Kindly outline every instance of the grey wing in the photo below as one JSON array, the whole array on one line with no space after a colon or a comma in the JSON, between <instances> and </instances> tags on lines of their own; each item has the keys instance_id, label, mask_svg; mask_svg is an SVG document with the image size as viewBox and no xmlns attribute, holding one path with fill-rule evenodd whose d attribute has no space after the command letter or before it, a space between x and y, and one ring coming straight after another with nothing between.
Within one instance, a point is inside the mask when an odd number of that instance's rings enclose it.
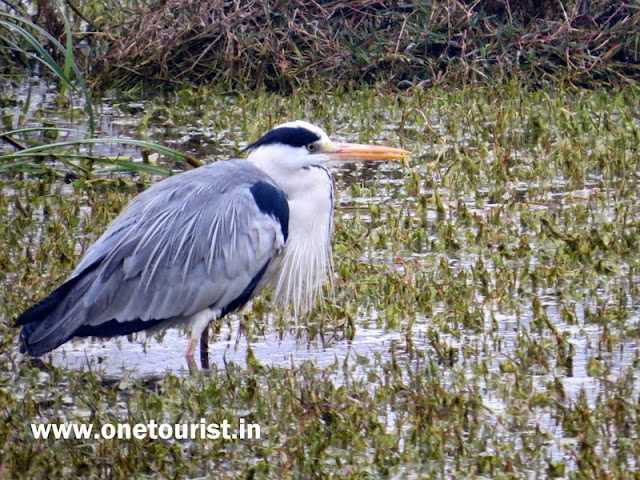
<instances>
[{"instance_id":1,"label":"grey wing","mask_svg":"<svg viewBox=\"0 0 640 480\"><path fill-rule=\"evenodd\" d=\"M246 289L255 286L269 263L284 247L287 233L288 207L285 196L266 175L242 161L225 162L171 177L138 196L122 213L99 240L91 247L67 282L71 286L49 317L30 331L27 346L43 342L41 350L48 351L75 335L109 335L137 331L165 320L191 316L208 307L224 312L241 306L253 292ZM262 197L269 196L269 206L256 195L255 185L260 185Z\"/></svg>"}]
</instances>

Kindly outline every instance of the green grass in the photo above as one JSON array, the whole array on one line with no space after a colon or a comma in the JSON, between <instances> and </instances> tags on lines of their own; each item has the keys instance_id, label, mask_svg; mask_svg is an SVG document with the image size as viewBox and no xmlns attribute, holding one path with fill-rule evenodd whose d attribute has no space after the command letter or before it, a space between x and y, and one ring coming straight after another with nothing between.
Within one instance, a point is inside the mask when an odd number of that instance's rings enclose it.
<instances>
[{"instance_id":1,"label":"green grass","mask_svg":"<svg viewBox=\"0 0 640 480\"><path fill-rule=\"evenodd\" d=\"M189 155L206 150L231 155L268 128L284 120L307 118L323 126L337 139L403 146L414 153L407 164L336 168L335 289L311 316L297 323L262 300L240 315L246 336L254 347L245 365L217 363L210 372L188 376L162 370L153 378L123 377L114 382L99 371L81 372L49 365L43 372L17 357L17 332L8 326L18 313L56 286L69 273L83 251L149 177L116 176L106 182L77 181L72 190L53 176L4 175L0 204L0 296L3 300L0 324L0 437L2 441L0 472L9 478L50 476L183 478L208 476L216 478L635 478L640 447L638 414L640 313L638 307L640 255L638 160L640 91L533 89L503 83L495 88L438 89L400 94L371 90L334 94L313 92L291 96L216 97L203 90L178 92L166 102L148 103L139 118L141 140L154 141L151 131L180 138L189 132L200 142L188 145ZM237 421L241 418L262 425L260 441L97 440L35 441L28 425L35 419L51 422L161 422ZM274 336L299 337L300 354L289 367L256 353L260 341ZM297 360L318 342L345 350L352 339L355 351L327 366ZM378 334L381 350L358 349L359 337Z\"/></svg>"},{"instance_id":2,"label":"green grass","mask_svg":"<svg viewBox=\"0 0 640 480\"><path fill-rule=\"evenodd\" d=\"M38 158L55 158L68 168L62 168L58 165L54 166L53 170L58 173L68 173L74 171L80 171L90 176L95 173L92 169L94 164L101 164L112 165L117 168L103 170L99 173L130 172L141 172L158 175L166 176L170 174L172 170L144 162L138 162L128 159L99 156L77 150L78 147L90 147L94 145L124 145L138 147L142 149L153 150L180 161L186 161L187 156L181 152L156 144L131 139L109 138L90 138L84 139L50 143L23 149L17 152L0 155L0 172L8 172L25 169L31 169L41 166ZM4 135L11 135L26 133L26 131L40 131L53 129L32 128L21 130L16 130L0 134L0 138ZM85 161L84 165L79 165L75 160L79 158ZM67 131L68 129L56 129L55 130ZM58 153L61 149L63 153Z\"/></svg>"},{"instance_id":3,"label":"green grass","mask_svg":"<svg viewBox=\"0 0 640 480\"><path fill-rule=\"evenodd\" d=\"M67 41L64 45L48 31L32 21L28 16L14 13L8 13L0 12L0 40L15 54L22 54L35 60L53 75L59 82L60 97L64 97L67 92L81 92L84 100L84 105L88 118L89 131L93 134L95 130L95 122L92 98L84 75L74 58L72 28L68 17L60 10L60 17L64 23L64 35ZM47 49L48 44L52 46L56 53L62 56L64 60L62 67ZM57 8L56 1L50 2Z\"/></svg>"},{"instance_id":4,"label":"green grass","mask_svg":"<svg viewBox=\"0 0 640 480\"><path fill-rule=\"evenodd\" d=\"M12 113L3 118L6 127L9 123L9 131L0 131L0 142L6 142L18 151L0 153L0 173L20 171L30 173L48 172L57 175L68 175L86 177L98 174L110 174L116 172L143 172L165 176L171 174L171 169L119 156L115 158L94 154L92 146L126 145L157 152L175 161L187 163L191 160L181 153L167 147L133 139L113 138L91 138L96 136L96 124L93 102L86 76L79 66L74 55L73 34L69 17L55 2L43 5L61 18L64 26L65 45L25 13L15 12L10 13L0 12L0 40L8 51L17 56L21 54L36 61L52 74L58 83L58 110L63 110L65 95L68 100L68 107L63 114L74 118L74 101L80 103L73 93L82 93L84 117L80 119L89 126L86 132L46 122L41 126L30 126L26 128L13 128ZM49 138L55 138L60 134L73 134L82 137L71 140L38 144L28 136L35 132L41 132ZM19 124L39 122L38 112L30 112L28 100L18 120ZM55 159L62 163L50 168L44 163L48 159ZM98 171L93 168L95 164L111 166ZM3 104L11 104L12 99L3 99ZM57 60L58 55L63 61Z\"/></svg>"}]
</instances>

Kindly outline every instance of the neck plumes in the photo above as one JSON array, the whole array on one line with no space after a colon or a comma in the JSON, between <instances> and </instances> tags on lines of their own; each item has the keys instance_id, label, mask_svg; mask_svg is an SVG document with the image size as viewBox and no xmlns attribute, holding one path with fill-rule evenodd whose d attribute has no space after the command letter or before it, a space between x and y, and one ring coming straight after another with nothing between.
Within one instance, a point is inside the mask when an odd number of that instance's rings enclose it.
<instances>
[{"instance_id":1,"label":"neck plumes","mask_svg":"<svg viewBox=\"0 0 640 480\"><path fill-rule=\"evenodd\" d=\"M289 235L285 246L281 255L272 261L264 278L274 291L276 299L285 304L292 304L295 316L309 312L312 308L328 275L332 272L332 261L331 244L333 200L333 184L330 174L324 167L313 165L298 169L293 172L275 168L263 169L259 162L253 162L260 168L267 172L284 192L289 203Z\"/></svg>"},{"instance_id":2,"label":"neck plumes","mask_svg":"<svg viewBox=\"0 0 640 480\"><path fill-rule=\"evenodd\" d=\"M279 273L272 282L277 300L293 304L295 314L308 312L312 308L325 280L332 270L331 238L332 224L332 182L328 172L323 167L312 167L316 176L323 179L322 188L316 184L302 195L289 199L290 212L289 237L283 253Z\"/></svg>"}]
</instances>

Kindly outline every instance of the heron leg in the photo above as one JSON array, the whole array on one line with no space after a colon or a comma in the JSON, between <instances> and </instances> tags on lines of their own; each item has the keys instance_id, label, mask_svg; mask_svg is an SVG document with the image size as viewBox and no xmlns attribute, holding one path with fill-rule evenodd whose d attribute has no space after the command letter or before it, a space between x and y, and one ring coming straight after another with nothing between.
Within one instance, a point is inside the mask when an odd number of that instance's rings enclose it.
<instances>
[{"instance_id":1,"label":"heron leg","mask_svg":"<svg viewBox=\"0 0 640 480\"><path fill-rule=\"evenodd\" d=\"M203 368L208 368L208 326L211 321L220 316L220 311L214 310L207 308L193 315L189 319L188 328L190 331L190 337L185 355L188 363L190 358L192 361L199 341L201 348L201 361L203 364ZM203 360L206 356L206 361Z\"/></svg>"},{"instance_id":2,"label":"heron leg","mask_svg":"<svg viewBox=\"0 0 640 480\"><path fill-rule=\"evenodd\" d=\"M193 357L186 357L186 360L189 371L191 374L195 374L199 372L199 369Z\"/></svg>"},{"instance_id":3,"label":"heron leg","mask_svg":"<svg viewBox=\"0 0 640 480\"><path fill-rule=\"evenodd\" d=\"M187 359L195 357L194 356L194 354L197 347L197 343L193 337L189 339L188 345L185 353L185 357L187 357Z\"/></svg>"},{"instance_id":4,"label":"heron leg","mask_svg":"<svg viewBox=\"0 0 640 480\"><path fill-rule=\"evenodd\" d=\"M208 349L209 339L209 326L207 326L202 333L200 337L200 356L201 364L203 369L209 369L210 365L209 364L209 353Z\"/></svg>"}]
</instances>

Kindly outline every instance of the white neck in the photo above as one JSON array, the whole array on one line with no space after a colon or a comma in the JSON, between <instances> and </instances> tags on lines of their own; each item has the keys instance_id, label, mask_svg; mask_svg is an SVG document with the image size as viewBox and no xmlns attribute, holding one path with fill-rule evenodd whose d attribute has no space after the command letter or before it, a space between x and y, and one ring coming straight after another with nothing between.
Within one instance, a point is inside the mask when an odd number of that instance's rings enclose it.
<instances>
[{"instance_id":1,"label":"white neck","mask_svg":"<svg viewBox=\"0 0 640 480\"><path fill-rule=\"evenodd\" d=\"M273 263L268 272L269 282L275 291L276 299L293 304L295 314L303 313L311 309L326 277L332 270L331 240L333 201L333 183L329 173L325 168L313 165L303 168L292 168L281 163L269 162L259 155L250 155L248 160L269 175L285 193L289 204L289 235L282 256Z\"/></svg>"}]
</instances>

